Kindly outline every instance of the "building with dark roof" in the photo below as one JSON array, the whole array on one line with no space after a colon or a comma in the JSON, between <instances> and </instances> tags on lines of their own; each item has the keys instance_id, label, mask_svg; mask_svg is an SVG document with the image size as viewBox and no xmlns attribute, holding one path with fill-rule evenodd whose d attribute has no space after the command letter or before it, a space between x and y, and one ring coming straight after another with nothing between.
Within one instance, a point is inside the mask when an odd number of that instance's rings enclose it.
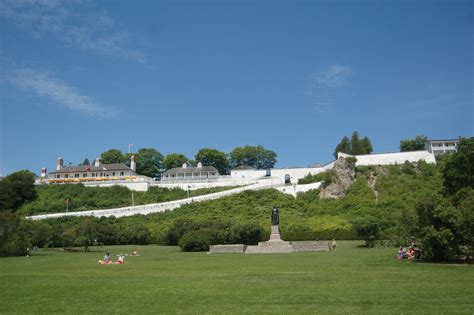
<instances>
[{"instance_id":1,"label":"building with dark roof","mask_svg":"<svg viewBox=\"0 0 474 315\"><path fill-rule=\"evenodd\" d=\"M48 178L48 183L77 182L102 181L115 180L125 180L135 178L137 175L135 171L136 167L134 156L132 156L130 167L129 167L122 163L102 164L99 158L96 159L93 165L83 165L64 167L62 158L57 159L56 171L50 172Z\"/></svg>"},{"instance_id":2,"label":"building with dark roof","mask_svg":"<svg viewBox=\"0 0 474 315\"><path fill-rule=\"evenodd\" d=\"M182 167L178 168L174 168L170 169L163 173L161 177L161 181L183 181L202 180L217 179L220 175L218 171L215 167L211 166L204 166L200 163L198 163L197 167L190 167L185 163Z\"/></svg>"}]
</instances>

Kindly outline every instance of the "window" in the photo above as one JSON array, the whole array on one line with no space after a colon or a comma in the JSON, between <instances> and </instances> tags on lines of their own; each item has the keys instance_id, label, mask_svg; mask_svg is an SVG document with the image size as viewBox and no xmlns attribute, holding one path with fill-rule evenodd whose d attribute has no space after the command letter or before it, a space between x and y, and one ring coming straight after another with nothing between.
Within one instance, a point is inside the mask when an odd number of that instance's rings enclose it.
<instances>
[{"instance_id":1,"label":"window","mask_svg":"<svg viewBox=\"0 0 474 315\"><path fill-rule=\"evenodd\" d=\"M83 173L83 178L86 178L87 177L87 173Z\"/></svg>"},{"instance_id":2,"label":"window","mask_svg":"<svg viewBox=\"0 0 474 315\"><path fill-rule=\"evenodd\" d=\"M124 171L120 172L120 176L124 176L124 172L122 172Z\"/></svg>"},{"instance_id":3,"label":"window","mask_svg":"<svg viewBox=\"0 0 474 315\"><path fill-rule=\"evenodd\" d=\"M57 176L55 177L59 179L61 175L59 174L58 174L54 176Z\"/></svg>"},{"instance_id":4,"label":"window","mask_svg":"<svg viewBox=\"0 0 474 315\"><path fill-rule=\"evenodd\" d=\"M68 178L70 176L67 174L65 174L64 178Z\"/></svg>"}]
</instances>

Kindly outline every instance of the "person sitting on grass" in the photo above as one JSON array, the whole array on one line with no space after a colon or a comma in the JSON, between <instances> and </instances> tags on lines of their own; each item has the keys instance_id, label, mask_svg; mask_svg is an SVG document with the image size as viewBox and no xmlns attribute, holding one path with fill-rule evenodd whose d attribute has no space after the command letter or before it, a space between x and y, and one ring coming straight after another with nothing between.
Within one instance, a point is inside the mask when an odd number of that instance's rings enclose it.
<instances>
[{"instance_id":1,"label":"person sitting on grass","mask_svg":"<svg viewBox=\"0 0 474 315\"><path fill-rule=\"evenodd\" d=\"M397 258L400 260L402 260L404 256L405 253L404 250L403 246L400 246L399 249ZM406 252L406 249L405 250Z\"/></svg>"},{"instance_id":2,"label":"person sitting on grass","mask_svg":"<svg viewBox=\"0 0 474 315\"><path fill-rule=\"evenodd\" d=\"M99 260L98 263L102 265L105 264L111 264L112 262L111 258L110 260L110 255L108 251L104 256L103 260Z\"/></svg>"},{"instance_id":3,"label":"person sitting on grass","mask_svg":"<svg viewBox=\"0 0 474 315\"><path fill-rule=\"evenodd\" d=\"M124 260L125 256L123 255L119 255L119 256L116 262L114 263L119 264L124 264Z\"/></svg>"},{"instance_id":4,"label":"person sitting on grass","mask_svg":"<svg viewBox=\"0 0 474 315\"><path fill-rule=\"evenodd\" d=\"M110 254L111 253L107 252L106 253L104 256L103 260L105 264L111 263Z\"/></svg>"},{"instance_id":5,"label":"person sitting on grass","mask_svg":"<svg viewBox=\"0 0 474 315\"><path fill-rule=\"evenodd\" d=\"M413 260L415 257L415 251L413 247L410 247L407 253L406 252L406 256L409 260Z\"/></svg>"}]
</instances>

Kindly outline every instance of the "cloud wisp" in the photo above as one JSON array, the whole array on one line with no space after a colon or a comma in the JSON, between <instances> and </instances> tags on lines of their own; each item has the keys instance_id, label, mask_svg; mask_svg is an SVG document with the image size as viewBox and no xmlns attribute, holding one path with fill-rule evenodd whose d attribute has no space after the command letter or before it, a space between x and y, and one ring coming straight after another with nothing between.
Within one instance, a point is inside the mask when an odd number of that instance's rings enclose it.
<instances>
[{"instance_id":1,"label":"cloud wisp","mask_svg":"<svg viewBox=\"0 0 474 315\"><path fill-rule=\"evenodd\" d=\"M342 87L346 82L349 77L353 74L353 70L349 67L343 65L335 64L330 66L326 69L322 71L314 73L312 77L317 87L322 87L335 88Z\"/></svg>"},{"instance_id":2,"label":"cloud wisp","mask_svg":"<svg viewBox=\"0 0 474 315\"><path fill-rule=\"evenodd\" d=\"M47 97L56 104L67 109L83 113L94 117L107 118L114 116L117 112L111 108L107 108L99 103L89 96L81 94L77 89L45 73L36 71L31 69L18 69L7 76L7 82L8 82L24 90L31 91L42 97Z\"/></svg>"},{"instance_id":3,"label":"cloud wisp","mask_svg":"<svg viewBox=\"0 0 474 315\"><path fill-rule=\"evenodd\" d=\"M39 37L50 34L66 44L85 50L93 51L105 55L115 55L139 62L144 64L145 58L143 53L136 49L132 48L131 37L128 32L120 29L115 21L104 12L97 10L91 3L78 0L61 1L57 0L0 0L0 15L11 21L18 27L29 30L34 36Z\"/></svg>"}]
</instances>

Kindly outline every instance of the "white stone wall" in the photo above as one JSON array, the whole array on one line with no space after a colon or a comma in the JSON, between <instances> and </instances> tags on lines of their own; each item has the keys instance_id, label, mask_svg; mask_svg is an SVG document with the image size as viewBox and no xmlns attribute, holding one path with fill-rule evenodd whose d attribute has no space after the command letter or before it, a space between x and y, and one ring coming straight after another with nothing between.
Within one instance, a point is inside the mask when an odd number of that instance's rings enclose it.
<instances>
[{"instance_id":1,"label":"white stone wall","mask_svg":"<svg viewBox=\"0 0 474 315\"><path fill-rule=\"evenodd\" d=\"M313 183L301 185L289 185L278 187L276 189L283 193L292 195L296 197L298 193L301 193L309 191L314 189L318 189L321 185L322 182L316 182L318 183Z\"/></svg>"},{"instance_id":2,"label":"white stone wall","mask_svg":"<svg viewBox=\"0 0 474 315\"><path fill-rule=\"evenodd\" d=\"M197 182L172 183L156 182L150 183L150 187L155 187L168 188L170 189L175 188L179 188L185 190L195 190L205 188L221 187L234 186L241 186L254 184L258 181L254 180L233 180L229 178L228 180L222 181Z\"/></svg>"},{"instance_id":3,"label":"white stone wall","mask_svg":"<svg viewBox=\"0 0 474 315\"><path fill-rule=\"evenodd\" d=\"M260 179L266 176L266 170L262 170L250 169L248 170L231 170L231 178L235 180L255 180Z\"/></svg>"},{"instance_id":4,"label":"white stone wall","mask_svg":"<svg viewBox=\"0 0 474 315\"><path fill-rule=\"evenodd\" d=\"M358 155L354 156L357 158L356 166L381 165L402 164L406 161L411 162L418 162L419 160L423 160L428 163L432 164L436 164L435 156L427 151L413 151L409 152L385 153L376 154L362 155ZM337 157L348 157L352 155L350 155L340 152L339 152Z\"/></svg>"}]
</instances>

